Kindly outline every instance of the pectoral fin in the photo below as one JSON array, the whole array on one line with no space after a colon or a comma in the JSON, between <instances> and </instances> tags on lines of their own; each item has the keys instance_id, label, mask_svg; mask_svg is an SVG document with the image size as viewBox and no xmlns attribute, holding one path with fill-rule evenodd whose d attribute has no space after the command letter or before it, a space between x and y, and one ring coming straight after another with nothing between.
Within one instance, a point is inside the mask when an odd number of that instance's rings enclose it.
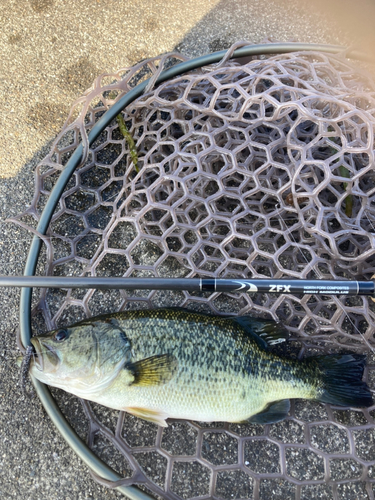
<instances>
[{"instance_id":1,"label":"pectoral fin","mask_svg":"<svg viewBox=\"0 0 375 500\"><path fill-rule=\"evenodd\" d=\"M170 381L176 372L177 368L177 359L172 354L166 354L162 355L158 355L147 358L134 363L128 363L124 368L132 374L134 378L130 385L144 386L142 387L157 385L162 385Z\"/></svg>"},{"instance_id":2,"label":"pectoral fin","mask_svg":"<svg viewBox=\"0 0 375 500\"><path fill-rule=\"evenodd\" d=\"M154 423L162 427L168 427L166 420L169 416L163 412L161 412L144 408L134 407L127 407L123 410L135 416Z\"/></svg>"},{"instance_id":3,"label":"pectoral fin","mask_svg":"<svg viewBox=\"0 0 375 500\"><path fill-rule=\"evenodd\" d=\"M289 399L286 399L269 404L264 410L248 419L248 422L253 423L260 424L264 424L275 423L281 421L288 415L290 408L290 403Z\"/></svg>"}]
</instances>

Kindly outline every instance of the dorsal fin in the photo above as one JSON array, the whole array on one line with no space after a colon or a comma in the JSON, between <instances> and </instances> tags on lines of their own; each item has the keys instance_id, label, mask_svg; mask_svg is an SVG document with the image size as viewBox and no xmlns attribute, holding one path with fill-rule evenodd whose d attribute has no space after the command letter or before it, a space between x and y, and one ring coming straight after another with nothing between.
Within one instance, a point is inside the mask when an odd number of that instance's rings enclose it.
<instances>
[{"instance_id":1,"label":"dorsal fin","mask_svg":"<svg viewBox=\"0 0 375 500\"><path fill-rule=\"evenodd\" d=\"M286 341L288 337L288 332L283 328L281 324L271 320L265 320L248 316L243 316L239 317L235 317L230 319L239 324L245 331L257 344L260 348L265 349Z\"/></svg>"},{"instance_id":2,"label":"dorsal fin","mask_svg":"<svg viewBox=\"0 0 375 500\"><path fill-rule=\"evenodd\" d=\"M169 307L167 308L157 309L154 311L173 311L202 316L208 319L213 323L217 322L221 322L224 320L234 322L240 325L248 335L261 349L266 350L271 347L286 341L289 335L287 331L283 328L281 324L271 319L262 319L249 316L242 316L238 317L232 316L219 316L210 314L206 312L188 310L188 309L181 307Z\"/></svg>"}]
</instances>

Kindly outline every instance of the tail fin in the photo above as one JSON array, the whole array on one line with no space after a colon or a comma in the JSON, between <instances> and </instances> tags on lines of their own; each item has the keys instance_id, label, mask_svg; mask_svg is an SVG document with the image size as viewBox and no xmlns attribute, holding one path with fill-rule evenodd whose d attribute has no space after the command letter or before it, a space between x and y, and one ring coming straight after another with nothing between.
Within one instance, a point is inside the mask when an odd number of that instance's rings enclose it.
<instances>
[{"instance_id":1,"label":"tail fin","mask_svg":"<svg viewBox=\"0 0 375 500\"><path fill-rule=\"evenodd\" d=\"M366 383L362 381L363 374L366 361L366 356L352 353L352 354L335 355L319 356L313 359L317 365L319 370L323 375L323 387L317 399L322 402L341 406L360 407L370 407L373 403L372 395L369 388Z\"/></svg>"}]
</instances>

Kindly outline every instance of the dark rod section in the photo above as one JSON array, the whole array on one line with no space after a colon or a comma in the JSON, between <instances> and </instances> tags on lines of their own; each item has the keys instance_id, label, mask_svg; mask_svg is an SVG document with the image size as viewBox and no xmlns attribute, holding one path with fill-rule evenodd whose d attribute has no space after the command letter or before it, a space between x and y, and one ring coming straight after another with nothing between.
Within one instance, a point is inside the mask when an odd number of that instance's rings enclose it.
<instances>
[{"instance_id":1,"label":"dark rod section","mask_svg":"<svg viewBox=\"0 0 375 500\"><path fill-rule=\"evenodd\" d=\"M329 280L251 279L179 278L146 278L80 277L36 276L0 276L0 287L28 287L51 288L120 289L181 290L203 292L211 291L224 292L246 291L250 293L260 292L265 293L344 295L375 295L375 281L341 281Z\"/></svg>"}]
</instances>

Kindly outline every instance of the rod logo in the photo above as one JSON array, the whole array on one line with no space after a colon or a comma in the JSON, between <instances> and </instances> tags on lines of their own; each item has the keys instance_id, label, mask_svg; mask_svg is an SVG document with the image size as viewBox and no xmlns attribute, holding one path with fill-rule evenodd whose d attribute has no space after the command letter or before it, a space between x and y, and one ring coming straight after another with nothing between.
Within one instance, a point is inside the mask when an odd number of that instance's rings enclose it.
<instances>
[{"instance_id":1,"label":"rod logo","mask_svg":"<svg viewBox=\"0 0 375 500\"><path fill-rule=\"evenodd\" d=\"M240 286L235 290L238 291L257 292L258 290L257 286L252 283L248 282L239 281L235 281L236 284L237 282Z\"/></svg>"},{"instance_id":2,"label":"rod logo","mask_svg":"<svg viewBox=\"0 0 375 500\"><path fill-rule=\"evenodd\" d=\"M269 285L270 287L269 292L280 292L291 293L291 289L290 291L291 285Z\"/></svg>"}]
</instances>

